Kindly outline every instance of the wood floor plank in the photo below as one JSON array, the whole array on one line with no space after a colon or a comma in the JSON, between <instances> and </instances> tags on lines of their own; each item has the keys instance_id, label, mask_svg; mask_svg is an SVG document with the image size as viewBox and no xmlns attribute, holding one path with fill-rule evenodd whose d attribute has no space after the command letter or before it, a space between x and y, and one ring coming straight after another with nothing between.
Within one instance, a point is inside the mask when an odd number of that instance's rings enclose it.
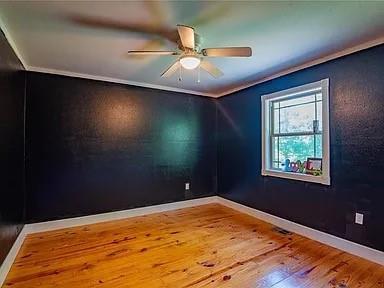
<instances>
[{"instance_id":1,"label":"wood floor plank","mask_svg":"<svg viewBox=\"0 0 384 288\"><path fill-rule=\"evenodd\" d=\"M108 222L28 235L8 275L3 287L72 287L195 287L287 288L296 287L358 287L384 287L384 267L379 265L292 233L285 234L276 230L274 226L215 203L196 207Z\"/></svg>"}]
</instances>

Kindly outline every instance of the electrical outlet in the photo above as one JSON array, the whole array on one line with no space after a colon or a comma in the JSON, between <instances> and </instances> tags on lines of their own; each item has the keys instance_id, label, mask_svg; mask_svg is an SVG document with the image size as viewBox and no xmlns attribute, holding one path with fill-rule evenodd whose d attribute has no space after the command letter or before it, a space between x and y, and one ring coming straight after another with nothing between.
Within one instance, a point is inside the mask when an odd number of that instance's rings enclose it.
<instances>
[{"instance_id":1,"label":"electrical outlet","mask_svg":"<svg viewBox=\"0 0 384 288\"><path fill-rule=\"evenodd\" d=\"M185 190L190 190L190 183L185 183Z\"/></svg>"},{"instance_id":2,"label":"electrical outlet","mask_svg":"<svg viewBox=\"0 0 384 288\"><path fill-rule=\"evenodd\" d=\"M355 216L355 223L358 224L363 225L363 219L364 215L360 213L356 213Z\"/></svg>"}]
</instances>

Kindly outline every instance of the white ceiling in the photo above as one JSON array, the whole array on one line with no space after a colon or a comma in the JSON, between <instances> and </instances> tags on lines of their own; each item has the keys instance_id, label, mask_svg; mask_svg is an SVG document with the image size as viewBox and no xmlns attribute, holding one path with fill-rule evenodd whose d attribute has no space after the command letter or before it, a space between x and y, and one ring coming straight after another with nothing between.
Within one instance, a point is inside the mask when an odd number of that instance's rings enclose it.
<instances>
[{"instance_id":1,"label":"white ceiling","mask_svg":"<svg viewBox=\"0 0 384 288\"><path fill-rule=\"evenodd\" d=\"M277 74L310 62L333 54L355 46L365 47L383 43L384 31L384 2L296 2L206 1L116 2L106 1L102 2L36 1L31 2L4 1L0 2L0 16L2 28L27 69L71 75L171 90L187 91L202 95L219 96ZM173 28L178 24L192 25L203 38L203 47L240 46L251 46L254 54L251 58L214 58L210 59L226 74L217 80L202 71L200 84L196 80L196 72L185 71L182 82L178 82L178 74L169 79L160 78L160 74L175 60L175 56L158 56L141 59L127 57L126 51L140 48L155 42L153 36L124 31L118 31L82 26L69 19L73 15L89 16L135 24L148 24ZM175 49L175 43L162 41L161 49Z\"/></svg>"}]
</instances>

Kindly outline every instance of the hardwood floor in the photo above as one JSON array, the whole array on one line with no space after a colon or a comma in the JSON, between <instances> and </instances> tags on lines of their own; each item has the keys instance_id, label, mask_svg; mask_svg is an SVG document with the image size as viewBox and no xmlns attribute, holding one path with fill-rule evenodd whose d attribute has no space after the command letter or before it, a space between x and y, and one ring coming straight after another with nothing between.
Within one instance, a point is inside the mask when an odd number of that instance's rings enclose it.
<instances>
[{"instance_id":1,"label":"hardwood floor","mask_svg":"<svg viewBox=\"0 0 384 288\"><path fill-rule=\"evenodd\" d=\"M29 235L15 261L3 287L151 287L253 287L291 288L296 287L354 287L366 287L373 288L384 287L384 267L295 234L284 234L271 225L217 204L212 204L122 220Z\"/></svg>"}]
</instances>

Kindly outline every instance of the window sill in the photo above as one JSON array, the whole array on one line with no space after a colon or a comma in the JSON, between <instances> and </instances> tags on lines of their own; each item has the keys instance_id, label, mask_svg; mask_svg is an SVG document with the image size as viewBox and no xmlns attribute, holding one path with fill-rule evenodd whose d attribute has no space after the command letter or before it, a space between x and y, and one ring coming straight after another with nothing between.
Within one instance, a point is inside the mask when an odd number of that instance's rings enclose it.
<instances>
[{"instance_id":1,"label":"window sill","mask_svg":"<svg viewBox=\"0 0 384 288\"><path fill-rule=\"evenodd\" d=\"M272 170L263 170L262 172L262 176L269 176L282 178L301 181L316 183L322 184L325 185L330 185L330 177L324 176L326 175L320 176L316 176L305 174L295 173L291 172L287 172Z\"/></svg>"}]
</instances>

